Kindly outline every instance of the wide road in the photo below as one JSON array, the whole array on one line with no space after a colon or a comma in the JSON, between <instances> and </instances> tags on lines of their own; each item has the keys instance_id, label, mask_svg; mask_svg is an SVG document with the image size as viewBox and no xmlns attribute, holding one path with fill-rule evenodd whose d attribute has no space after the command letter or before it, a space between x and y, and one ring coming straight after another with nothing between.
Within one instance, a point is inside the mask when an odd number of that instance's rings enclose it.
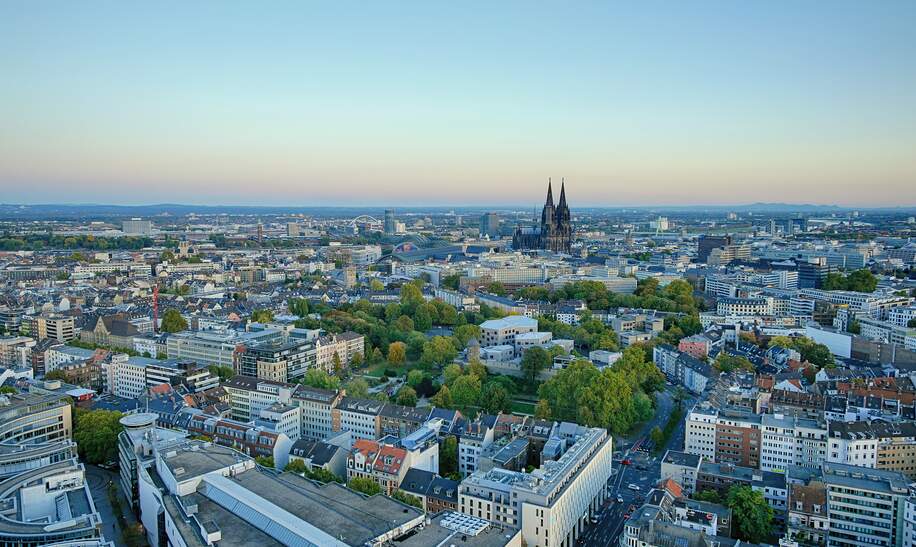
<instances>
[{"instance_id":1,"label":"wide road","mask_svg":"<svg viewBox=\"0 0 916 547\"><path fill-rule=\"evenodd\" d=\"M667 386L665 391L658 394L658 403L656 415L641 428L639 432L628 440L622 438L619 444L615 438L615 447L626 448L615 458L618 462L627 459L632 460L630 465L615 464L615 473L611 478L608 485L609 497L608 501L597 514L598 522L588 526L579 541L580 545L604 547L617 545L625 520L624 516L631 512L631 507L639 508L645 500L645 494L656 485L660 477L661 457L666 449L683 450L685 425L682 419L672 434L665 448L657 452L659 456L648 453L630 451L633 443L648 436L649 432L656 426L663 428L675 406L673 396L676 386ZM692 396L683 402L683 408L689 409L696 399ZM636 491L628 487L632 484L640 489ZM617 503L618 497L623 500Z\"/></svg>"}]
</instances>

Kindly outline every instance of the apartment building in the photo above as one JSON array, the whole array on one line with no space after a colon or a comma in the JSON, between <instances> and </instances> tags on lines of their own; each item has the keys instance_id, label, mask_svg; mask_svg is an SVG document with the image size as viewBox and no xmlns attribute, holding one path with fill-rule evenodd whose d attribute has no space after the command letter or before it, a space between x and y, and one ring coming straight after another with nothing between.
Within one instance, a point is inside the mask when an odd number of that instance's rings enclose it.
<instances>
[{"instance_id":1,"label":"apartment building","mask_svg":"<svg viewBox=\"0 0 916 547\"><path fill-rule=\"evenodd\" d=\"M58 314L44 314L28 318L29 326L29 334L39 341L49 339L64 343L76 337L75 321L73 316Z\"/></svg>"},{"instance_id":2,"label":"apartment building","mask_svg":"<svg viewBox=\"0 0 916 547\"><path fill-rule=\"evenodd\" d=\"M322 440L331 436L333 432L333 409L339 404L343 397L343 392L325 390L302 385L298 385L292 395L292 402L299 405L301 421L300 437L305 439Z\"/></svg>"},{"instance_id":3,"label":"apartment building","mask_svg":"<svg viewBox=\"0 0 916 547\"><path fill-rule=\"evenodd\" d=\"M386 403L375 400L344 397L332 411L332 430L336 432L346 430L350 431L355 439L375 440L381 437L381 411Z\"/></svg>"},{"instance_id":4,"label":"apartment building","mask_svg":"<svg viewBox=\"0 0 916 547\"><path fill-rule=\"evenodd\" d=\"M235 360L234 369L238 374L278 382L292 382L304 376L308 369L316 367L318 352L314 344L301 339L291 338L285 341L281 340L268 341L249 345L238 345L234 354Z\"/></svg>"},{"instance_id":5,"label":"apartment building","mask_svg":"<svg viewBox=\"0 0 916 547\"><path fill-rule=\"evenodd\" d=\"M290 404L292 400L292 395L297 388L297 384L292 384L261 379L249 376L237 375L222 384L229 397L230 412L233 419L243 421L251 421L258 417L263 410L277 403Z\"/></svg>"},{"instance_id":6,"label":"apartment building","mask_svg":"<svg viewBox=\"0 0 916 547\"><path fill-rule=\"evenodd\" d=\"M350 454L347 459L347 481L358 477L371 479L378 484L386 495L392 494L400 485L409 467L407 450L399 447L364 439L358 439L354 443Z\"/></svg>"},{"instance_id":7,"label":"apartment building","mask_svg":"<svg viewBox=\"0 0 916 547\"><path fill-rule=\"evenodd\" d=\"M761 416L745 411L727 409L719 411L716 423L715 438L715 462L722 463L729 463L739 466L754 468L758 468L760 464L761 442Z\"/></svg>"},{"instance_id":8,"label":"apartment building","mask_svg":"<svg viewBox=\"0 0 916 547\"><path fill-rule=\"evenodd\" d=\"M912 422L901 422L863 421L849 422L831 421L829 425L828 449L827 462L898 472L912 478L916 477L916 425Z\"/></svg>"},{"instance_id":9,"label":"apartment building","mask_svg":"<svg viewBox=\"0 0 916 547\"><path fill-rule=\"evenodd\" d=\"M702 459L701 457L696 455L672 450L668 450L663 457L661 463L660 480L671 479L678 483L687 495L692 494L696 485L697 477Z\"/></svg>"},{"instance_id":10,"label":"apartment building","mask_svg":"<svg viewBox=\"0 0 916 547\"><path fill-rule=\"evenodd\" d=\"M36 346L36 342L33 338L25 336L0 336L0 366L7 368L12 368L26 366L30 363L30 357L32 349Z\"/></svg>"},{"instance_id":11,"label":"apartment building","mask_svg":"<svg viewBox=\"0 0 916 547\"><path fill-rule=\"evenodd\" d=\"M181 411L191 415L187 422L187 430L189 434L204 436L217 444L231 448L253 458L259 457L272 458L277 469L282 469L287 465L293 441L287 436L281 432L270 430L262 426L254 426L249 422L245 422L208 415L197 409L186 409Z\"/></svg>"},{"instance_id":12,"label":"apartment building","mask_svg":"<svg viewBox=\"0 0 916 547\"><path fill-rule=\"evenodd\" d=\"M729 489L734 485L747 486L761 493L767 502L777 513L777 518L781 520L785 517L788 505L788 484L786 474L766 471L744 466L740 466L729 463L716 463L703 461L700 465L697 474L697 481L694 491L714 490L724 498L728 493Z\"/></svg>"},{"instance_id":13,"label":"apartment building","mask_svg":"<svg viewBox=\"0 0 916 547\"><path fill-rule=\"evenodd\" d=\"M836 463L825 463L822 470L823 480L826 487L829 528L827 535L827 545L839 547L859 547L866 544L871 546L902 547L905 503L909 496L908 479L903 475L895 472L871 469Z\"/></svg>"},{"instance_id":14,"label":"apartment building","mask_svg":"<svg viewBox=\"0 0 916 547\"><path fill-rule=\"evenodd\" d=\"M480 454L494 442L495 430L482 420L479 419L475 421L467 423L464 429L459 436L458 455L458 471L462 476L466 476L478 470Z\"/></svg>"},{"instance_id":15,"label":"apartment building","mask_svg":"<svg viewBox=\"0 0 916 547\"><path fill-rule=\"evenodd\" d=\"M661 371L671 381L681 385L695 394L703 393L715 375L715 371L709 363L696 358L689 354L685 353L665 344L657 344L653 349L653 360Z\"/></svg>"},{"instance_id":16,"label":"apartment building","mask_svg":"<svg viewBox=\"0 0 916 547\"><path fill-rule=\"evenodd\" d=\"M814 420L776 413L761 415L761 430L762 428L760 459L760 470L784 472L792 465L810 468L818 468L826 460L827 444L827 427Z\"/></svg>"},{"instance_id":17,"label":"apartment building","mask_svg":"<svg viewBox=\"0 0 916 547\"><path fill-rule=\"evenodd\" d=\"M718 411L710 406L701 404L694 407L687 413L685 429L685 452L699 456L708 461L716 462L716 426L718 415Z\"/></svg>"},{"instance_id":18,"label":"apartment building","mask_svg":"<svg viewBox=\"0 0 916 547\"><path fill-rule=\"evenodd\" d=\"M545 461L541 467L529 473L494 468L485 472L479 471L466 478L459 486L459 508L462 513L521 530L523 543L532 547L572 545L580 538L590 517L598 511L607 497L607 482L611 476L613 450L611 438L604 429L577 427L576 432L568 441L568 446L556 460Z\"/></svg>"},{"instance_id":19,"label":"apartment building","mask_svg":"<svg viewBox=\"0 0 916 547\"><path fill-rule=\"evenodd\" d=\"M716 313L721 316L761 316L774 315L773 297L757 298L728 298L720 298L717 302Z\"/></svg>"},{"instance_id":20,"label":"apartment building","mask_svg":"<svg viewBox=\"0 0 916 547\"><path fill-rule=\"evenodd\" d=\"M335 373L335 354L342 366L347 366L356 354L363 355L365 348L364 336L351 331L338 334L331 334L318 337L315 342L316 354L316 366L320 369L331 373Z\"/></svg>"},{"instance_id":21,"label":"apartment building","mask_svg":"<svg viewBox=\"0 0 916 547\"><path fill-rule=\"evenodd\" d=\"M53 371L61 368L67 364L91 359L95 355L96 351L62 344L57 344L49 347L45 352L45 373Z\"/></svg>"},{"instance_id":22,"label":"apartment building","mask_svg":"<svg viewBox=\"0 0 916 547\"><path fill-rule=\"evenodd\" d=\"M825 545L829 522L825 484L819 480L813 479L804 484L790 484L789 501L788 511L786 520L788 537L802 545Z\"/></svg>"}]
</instances>

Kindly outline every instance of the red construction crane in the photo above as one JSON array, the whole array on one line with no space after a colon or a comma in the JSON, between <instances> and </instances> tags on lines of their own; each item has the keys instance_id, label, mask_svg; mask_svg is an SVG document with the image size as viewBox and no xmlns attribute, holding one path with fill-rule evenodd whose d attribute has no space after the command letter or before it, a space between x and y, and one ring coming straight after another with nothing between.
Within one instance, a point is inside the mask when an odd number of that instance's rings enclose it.
<instances>
[{"instance_id":1,"label":"red construction crane","mask_svg":"<svg viewBox=\"0 0 916 547\"><path fill-rule=\"evenodd\" d=\"M157 282L153 288L152 306L153 316L154 332L158 333L158 303L159 287Z\"/></svg>"}]
</instances>

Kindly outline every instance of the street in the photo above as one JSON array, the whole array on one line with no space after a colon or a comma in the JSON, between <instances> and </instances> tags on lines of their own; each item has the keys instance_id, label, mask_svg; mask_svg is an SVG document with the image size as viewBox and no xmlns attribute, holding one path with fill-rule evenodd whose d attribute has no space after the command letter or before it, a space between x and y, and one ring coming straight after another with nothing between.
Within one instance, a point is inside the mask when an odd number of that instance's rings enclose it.
<instances>
[{"instance_id":1,"label":"street","mask_svg":"<svg viewBox=\"0 0 916 547\"><path fill-rule=\"evenodd\" d=\"M606 547L616 544L624 526L625 516L633 505L637 510L645 500L645 495L656 485L660 476L661 458L668 448L679 450L683 449L685 426L682 419L665 447L657 451L658 457L651 452L632 451L632 447L638 441L647 438L650 431L656 426L663 428L675 406L672 395L677 386L666 386L666 390L657 394L657 412L637 433L629 438L615 439L615 447L623 449L615 459L616 466L608 486L609 492L608 500L596 516L599 521L595 524L589 524L579 541L581 545ZM683 403L683 409L689 409L696 397L690 396ZM630 466L616 463L627 459L631 461ZM638 492L629 488L630 483L637 486ZM617 502L618 496L622 499L622 503Z\"/></svg>"}]
</instances>

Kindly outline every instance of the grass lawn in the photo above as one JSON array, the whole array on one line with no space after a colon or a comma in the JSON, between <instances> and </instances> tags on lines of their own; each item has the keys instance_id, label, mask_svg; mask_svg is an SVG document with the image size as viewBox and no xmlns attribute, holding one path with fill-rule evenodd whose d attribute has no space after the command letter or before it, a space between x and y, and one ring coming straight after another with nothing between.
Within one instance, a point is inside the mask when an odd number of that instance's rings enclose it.
<instances>
[{"instance_id":1,"label":"grass lawn","mask_svg":"<svg viewBox=\"0 0 916 547\"><path fill-rule=\"evenodd\" d=\"M364 375L380 378L385 374L384 370L389 369L397 373L398 376L403 376L408 371L417 366L417 362L408 362L398 366L391 365L385 361L376 365L374 365L363 372Z\"/></svg>"},{"instance_id":2,"label":"grass lawn","mask_svg":"<svg viewBox=\"0 0 916 547\"><path fill-rule=\"evenodd\" d=\"M510 410L513 412L521 413L530 415L534 415L535 411L535 404L530 402L516 400L512 400L510 404Z\"/></svg>"}]
</instances>

